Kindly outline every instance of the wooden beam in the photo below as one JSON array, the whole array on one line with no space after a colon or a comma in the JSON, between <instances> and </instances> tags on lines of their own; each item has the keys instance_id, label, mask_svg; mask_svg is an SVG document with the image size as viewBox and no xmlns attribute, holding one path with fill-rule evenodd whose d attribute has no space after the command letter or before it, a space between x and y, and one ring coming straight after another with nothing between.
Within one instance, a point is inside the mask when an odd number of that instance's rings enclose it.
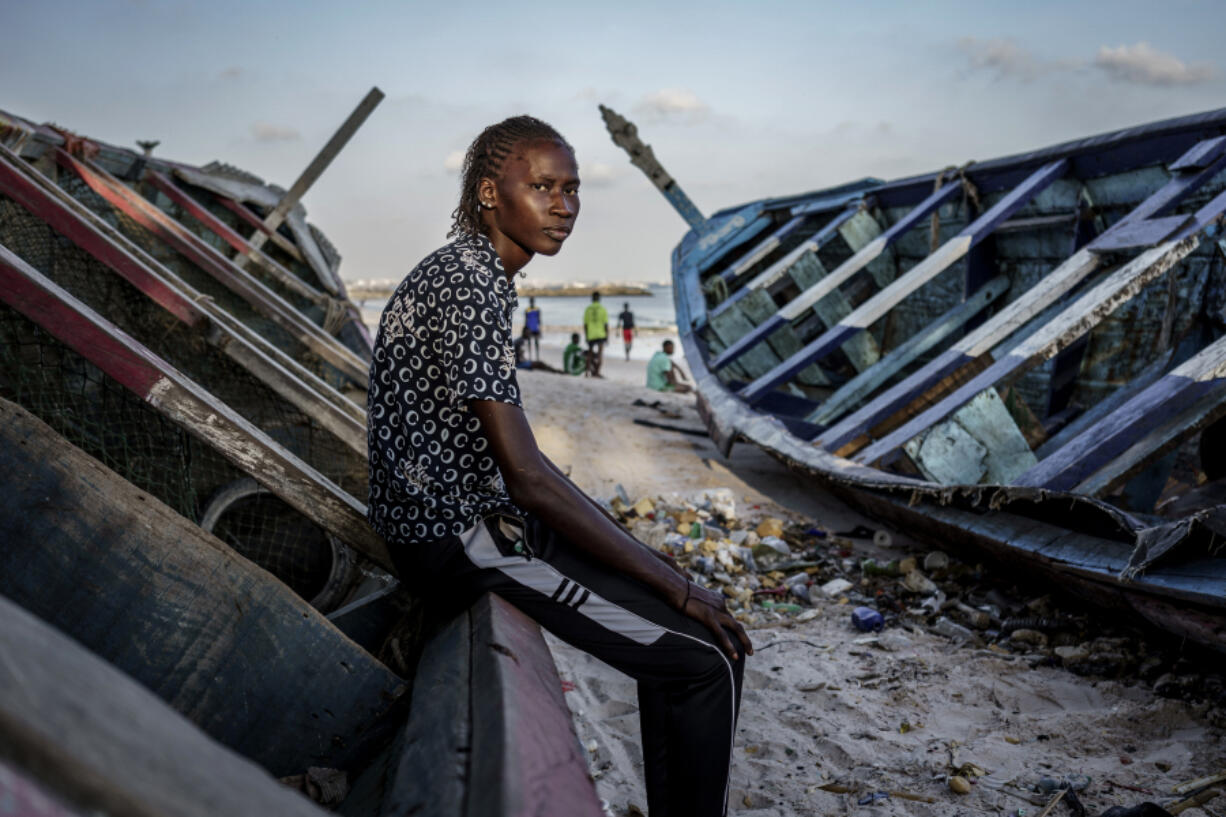
<instances>
[{"instance_id":1,"label":"wooden beam","mask_svg":"<svg viewBox=\"0 0 1226 817\"><path fill-rule=\"evenodd\" d=\"M797 229L804 220L804 216L794 216L789 220L779 227L745 254L722 270L718 275L726 284L731 284L742 275L781 245L784 239Z\"/></svg>"},{"instance_id":2,"label":"wooden beam","mask_svg":"<svg viewBox=\"0 0 1226 817\"><path fill-rule=\"evenodd\" d=\"M87 161L78 160L60 149L56 154L61 165L73 170L99 195L189 259L221 284L241 297L258 312L283 328L310 350L363 388L368 386L368 364L308 319L300 312L209 245L139 195L116 180L103 170Z\"/></svg>"},{"instance_id":3,"label":"wooden beam","mask_svg":"<svg viewBox=\"0 0 1226 817\"><path fill-rule=\"evenodd\" d=\"M212 740L134 680L11 601L0 596L0 718L0 756L85 813L149 817L270 817L323 817L329 813L278 782L264 770Z\"/></svg>"},{"instance_id":4,"label":"wooden beam","mask_svg":"<svg viewBox=\"0 0 1226 817\"><path fill-rule=\"evenodd\" d=\"M25 162L0 145L0 191L105 265L118 273L157 304L188 326L202 326L208 320L204 312L195 304L184 298L177 290L125 248L103 236L83 222L79 216L51 197L45 187L35 183L29 176ZM60 191L61 198L68 195Z\"/></svg>"},{"instance_id":5,"label":"wooden beam","mask_svg":"<svg viewBox=\"0 0 1226 817\"><path fill-rule=\"evenodd\" d=\"M483 693L473 698L468 804L471 813L489 815L533 815L550 813L572 817L600 817L602 813L551 655L536 624L497 595L486 594L472 610L473 678L481 680Z\"/></svg>"},{"instance_id":6,"label":"wooden beam","mask_svg":"<svg viewBox=\"0 0 1226 817\"><path fill-rule=\"evenodd\" d=\"M333 628L322 615L289 588L153 496L137 488L70 443L20 406L0 399L0 467L8 481L0 505L0 595L25 608L148 688L218 741L280 776L305 771L308 766L351 767L391 734L385 717L408 688L401 679Z\"/></svg>"},{"instance_id":7,"label":"wooden beam","mask_svg":"<svg viewBox=\"0 0 1226 817\"><path fill-rule=\"evenodd\" d=\"M1006 377L1012 378L1054 355L1129 300L1147 284L1172 267L1189 254L1200 242L1195 236L1179 241L1169 241L1158 247L1147 251L1119 269L1070 305L1054 319L1007 354L945 398L858 453L854 458L857 462L872 463L891 453L928 428L952 414L985 389L993 387Z\"/></svg>"},{"instance_id":8,"label":"wooden beam","mask_svg":"<svg viewBox=\"0 0 1226 817\"><path fill-rule=\"evenodd\" d=\"M145 179L174 203L185 210L203 226L241 255L250 259L269 276L300 297L326 309L331 299L325 294L314 288L261 251L251 247L247 240L175 184L170 178L156 171L147 171Z\"/></svg>"},{"instance_id":9,"label":"wooden beam","mask_svg":"<svg viewBox=\"0 0 1226 817\"><path fill-rule=\"evenodd\" d=\"M848 207L836 215L825 225L808 239L736 291L725 301L715 307L711 312L712 316L717 315L747 297L751 297L758 292L762 292L789 272L798 261L810 255L815 255L818 250L839 234L839 230L857 211L857 207Z\"/></svg>"},{"instance_id":10,"label":"wooden beam","mask_svg":"<svg viewBox=\"0 0 1226 817\"><path fill-rule=\"evenodd\" d=\"M883 383L963 326L967 321L1005 293L1009 287L1008 276L998 276L981 288L967 300L953 307L889 353L870 369L862 372L842 386L805 420L820 425L829 425L850 409L864 400Z\"/></svg>"},{"instance_id":11,"label":"wooden beam","mask_svg":"<svg viewBox=\"0 0 1226 817\"><path fill-rule=\"evenodd\" d=\"M263 232L266 236L266 240L272 240L275 245L300 263L307 263L299 247L277 231L269 230L262 220L255 215L248 207L232 198L209 190L215 201L233 213L256 232Z\"/></svg>"},{"instance_id":12,"label":"wooden beam","mask_svg":"<svg viewBox=\"0 0 1226 817\"><path fill-rule=\"evenodd\" d=\"M1121 249L1152 246L1186 226L1186 217L1173 216L1159 217L1219 173L1226 165L1226 138L1218 137L1200 142L1184 154L1170 167L1175 175L1162 188L1139 205L1088 245L1091 250L1098 252L1117 251Z\"/></svg>"},{"instance_id":13,"label":"wooden beam","mask_svg":"<svg viewBox=\"0 0 1226 817\"><path fill-rule=\"evenodd\" d=\"M265 218L263 223L268 230L255 233L250 242L253 250L258 250L263 244L269 232L276 230L306 192L322 174L385 96L378 88L373 87L298 178L274 209Z\"/></svg>"},{"instance_id":14,"label":"wooden beam","mask_svg":"<svg viewBox=\"0 0 1226 817\"><path fill-rule=\"evenodd\" d=\"M107 223L57 187L50 186L19 159L0 146L0 191L140 290L154 302L186 324L204 332L207 340L241 365L286 400L364 457L366 450L365 414L363 410L245 325L196 292Z\"/></svg>"},{"instance_id":15,"label":"wooden beam","mask_svg":"<svg viewBox=\"0 0 1226 817\"><path fill-rule=\"evenodd\" d=\"M806 290L779 310L775 319L751 335L746 336L709 362L709 369L716 371L734 360L780 326L800 317L807 310L867 266L884 252L886 248L961 190L961 185L955 181L947 184L935 191L875 240L857 251L846 261L814 286ZM753 286L755 282L774 280L806 252L811 252L812 248L802 245L759 276L747 286Z\"/></svg>"},{"instance_id":16,"label":"wooden beam","mask_svg":"<svg viewBox=\"0 0 1226 817\"><path fill-rule=\"evenodd\" d=\"M1020 477L1015 484L1066 490L1089 483L1096 493L1140 465L1143 460L1156 454L1169 442L1191 432L1210 419L1226 396L1226 337L1213 343L1130 399L1116 410L1088 428ZM1125 452L1129 452L1127 467L1122 468L1115 464ZM1112 473L1110 480L1095 477L1105 470Z\"/></svg>"},{"instance_id":17,"label":"wooden beam","mask_svg":"<svg viewBox=\"0 0 1226 817\"><path fill-rule=\"evenodd\" d=\"M411 713L397 751L388 764L381 804L362 813L391 817L398 815L490 817L497 815L579 817L598 817L602 815L552 658L536 624L498 596L489 593L442 628L425 646L414 681ZM442 774L423 774L423 768L444 770Z\"/></svg>"},{"instance_id":18,"label":"wooden beam","mask_svg":"<svg viewBox=\"0 0 1226 817\"><path fill-rule=\"evenodd\" d=\"M386 569L393 570L385 544L365 520L366 507L288 451L198 385L169 366L49 280L4 247L0 245L0 299L42 327L137 396L208 445L298 511Z\"/></svg>"},{"instance_id":19,"label":"wooden beam","mask_svg":"<svg viewBox=\"0 0 1226 817\"><path fill-rule=\"evenodd\" d=\"M773 389L790 378L803 366L820 361L836 348L843 345L850 337L865 331L906 297L963 257L971 248L989 235L1002 222L1063 175L1067 168L1067 160L1059 160L1040 167L986 212L900 278L859 306L853 313L771 372L742 389L738 395L752 405ZM786 321L796 316L797 299L780 310L779 314Z\"/></svg>"}]
</instances>

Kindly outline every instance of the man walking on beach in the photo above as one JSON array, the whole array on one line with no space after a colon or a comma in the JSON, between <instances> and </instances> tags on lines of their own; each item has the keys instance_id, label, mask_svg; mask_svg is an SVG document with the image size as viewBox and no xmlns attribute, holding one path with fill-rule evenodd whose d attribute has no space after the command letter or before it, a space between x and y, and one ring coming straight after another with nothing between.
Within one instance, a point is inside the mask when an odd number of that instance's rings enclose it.
<instances>
[{"instance_id":1,"label":"man walking on beach","mask_svg":"<svg viewBox=\"0 0 1226 817\"><path fill-rule=\"evenodd\" d=\"M540 361L540 351L539 344L541 333L541 310L535 306L535 297L529 296L529 305L525 312L525 329L528 339L535 349L535 359Z\"/></svg>"},{"instance_id":2,"label":"man walking on beach","mask_svg":"<svg viewBox=\"0 0 1226 817\"><path fill-rule=\"evenodd\" d=\"M618 315L617 327L622 333L625 351L626 360L629 362L632 343L635 332L635 325L633 312L630 309L629 303L625 301L623 311Z\"/></svg>"},{"instance_id":3,"label":"man walking on beach","mask_svg":"<svg viewBox=\"0 0 1226 817\"><path fill-rule=\"evenodd\" d=\"M591 376L596 377L602 377L600 371L603 360L603 348L608 336L608 315L606 309L600 302L600 291L594 291L591 296L592 301L585 309L583 319L585 339L589 349L589 361Z\"/></svg>"},{"instance_id":4,"label":"man walking on beach","mask_svg":"<svg viewBox=\"0 0 1226 817\"><path fill-rule=\"evenodd\" d=\"M692 391L692 387L682 381L687 379L684 373L671 359L675 346L671 340L665 340L662 345L662 350L655 353L649 362L647 370L647 387L652 390L682 393L688 393Z\"/></svg>"}]
</instances>

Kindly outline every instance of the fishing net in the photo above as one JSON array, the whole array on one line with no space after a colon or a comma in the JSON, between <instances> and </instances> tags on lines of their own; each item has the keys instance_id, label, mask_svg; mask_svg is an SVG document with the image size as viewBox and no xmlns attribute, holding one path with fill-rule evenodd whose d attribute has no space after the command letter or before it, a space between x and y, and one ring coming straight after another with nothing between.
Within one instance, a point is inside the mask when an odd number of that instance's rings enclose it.
<instances>
[{"instance_id":1,"label":"fishing net","mask_svg":"<svg viewBox=\"0 0 1226 817\"><path fill-rule=\"evenodd\" d=\"M188 258L184 256L96 193L79 177L70 171L59 173L58 183L68 194L116 228L129 240L151 256L199 293L210 298L214 303L275 346L288 354L304 367L337 389L352 385L349 378L309 349L289 331L260 313L239 295L233 292Z\"/></svg>"},{"instance_id":2,"label":"fishing net","mask_svg":"<svg viewBox=\"0 0 1226 817\"><path fill-rule=\"evenodd\" d=\"M214 510L211 530L244 555L274 573L304 598L313 599L328 582L338 545L324 531L271 494L258 494L225 503L225 491L248 476L206 444L192 437L28 319L6 306L0 312L0 394L30 410L71 442L198 525L210 509ZM364 502L366 491L366 460L209 342L203 332L183 324L126 281L12 201L0 196L0 243L208 391L340 487Z\"/></svg>"}]
</instances>

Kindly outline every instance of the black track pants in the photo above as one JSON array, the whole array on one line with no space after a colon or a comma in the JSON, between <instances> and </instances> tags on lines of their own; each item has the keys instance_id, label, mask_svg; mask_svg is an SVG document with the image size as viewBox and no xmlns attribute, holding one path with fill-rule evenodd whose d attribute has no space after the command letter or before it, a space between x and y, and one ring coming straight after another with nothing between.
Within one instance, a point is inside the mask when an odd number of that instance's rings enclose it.
<instances>
[{"instance_id":1,"label":"black track pants","mask_svg":"<svg viewBox=\"0 0 1226 817\"><path fill-rule=\"evenodd\" d=\"M396 567L409 584L466 603L487 591L497 593L561 639L620 670L637 681L648 801L650 817L717 817L726 813L729 767L740 697L744 655L733 635L740 659L734 662L715 644L713 635L698 622L675 611L641 583L597 565L532 516L525 521L492 516L463 535L436 543L394 548Z\"/></svg>"}]
</instances>

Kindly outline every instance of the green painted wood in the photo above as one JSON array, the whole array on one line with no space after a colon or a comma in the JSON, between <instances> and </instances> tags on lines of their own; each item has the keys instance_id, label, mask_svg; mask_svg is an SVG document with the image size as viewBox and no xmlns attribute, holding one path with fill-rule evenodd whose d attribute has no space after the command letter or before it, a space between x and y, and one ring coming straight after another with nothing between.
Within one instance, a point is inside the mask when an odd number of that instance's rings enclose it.
<instances>
[{"instance_id":1,"label":"green painted wood","mask_svg":"<svg viewBox=\"0 0 1226 817\"><path fill-rule=\"evenodd\" d=\"M712 315L709 325L710 329L726 347L744 335L753 330L756 324L745 314L741 302L717 315ZM782 360L768 344L759 344L738 358L737 363L747 379L754 379L775 367Z\"/></svg>"},{"instance_id":2,"label":"green painted wood","mask_svg":"<svg viewBox=\"0 0 1226 817\"><path fill-rule=\"evenodd\" d=\"M740 308L754 325L759 325L773 316L778 308L771 297L763 288L751 292L733 308ZM785 325L767 337L767 343L780 359L785 359L801 349L802 344L794 329L789 325ZM816 386L829 385L829 381L817 366L813 365L803 370L798 376L800 382L805 385Z\"/></svg>"},{"instance_id":3,"label":"green painted wood","mask_svg":"<svg viewBox=\"0 0 1226 817\"><path fill-rule=\"evenodd\" d=\"M0 469L9 479L0 501L0 593L29 609L144 685L216 739L279 775L302 772L309 766L348 768L364 761L392 737L391 714L407 689L401 679L348 639L290 589L150 495L139 490L67 442L21 407L0 399Z\"/></svg>"},{"instance_id":4,"label":"green painted wood","mask_svg":"<svg viewBox=\"0 0 1226 817\"><path fill-rule=\"evenodd\" d=\"M868 332L861 332L854 336L840 347L859 373L868 369L880 359L880 349L874 337ZM852 311L852 306L844 294L836 288L814 305L813 309L827 329L836 325ZM814 253L806 253L790 268L789 272L803 292L826 276L827 272Z\"/></svg>"},{"instance_id":5,"label":"green painted wood","mask_svg":"<svg viewBox=\"0 0 1226 817\"><path fill-rule=\"evenodd\" d=\"M948 418L905 443L904 450L929 479L942 484L1007 484L1036 464L1037 460L995 389L986 389Z\"/></svg>"},{"instance_id":6,"label":"green painted wood","mask_svg":"<svg viewBox=\"0 0 1226 817\"><path fill-rule=\"evenodd\" d=\"M882 232L879 221L867 212L862 210L855 214L839 228L839 232L854 254L880 236ZM868 263L866 270L880 288L885 288L896 278L896 260L894 247L891 243L878 256Z\"/></svg>"}]
</instances>

